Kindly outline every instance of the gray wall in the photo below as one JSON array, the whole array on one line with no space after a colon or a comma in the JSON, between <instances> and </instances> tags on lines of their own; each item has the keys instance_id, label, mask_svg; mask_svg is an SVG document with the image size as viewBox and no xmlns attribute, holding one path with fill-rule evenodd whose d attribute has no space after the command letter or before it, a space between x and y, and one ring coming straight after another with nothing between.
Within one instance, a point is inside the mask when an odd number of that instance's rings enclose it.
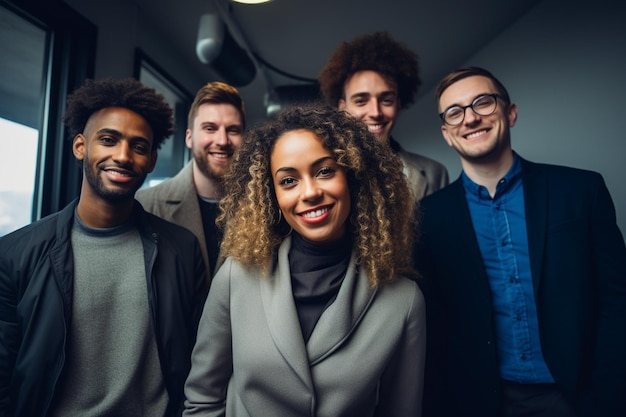
<instances>
[{"instance_id":1,"label":"gray wall","mask_svg":"<svg viewBox=\"0 0 626 417\"><path fill-rule=\"evenodd\" d=\"M598 171L603 175L614 199L620 229L626 233L626 187L622 183L626 175L623 161L626 148L626 136L621 132L626 115L626 75L626 7L625 3L606 0L583 3L566 0L543 0L537 6L482 49L457 65L477 65L489 69L506 85L519 110L518 124L511 130L514 149L529 160L575 166ZM194 95L207 78L194 73L177 58L179 52L145 22L144 13L133 3L117 0L64 0L99 27L95 78L132 76L133 52L137 45ZM444 143L440 131L432 89L412 107L401 114L393 135L409 150L426 155L445 163L453 179L460 174L460 162L455 152ZM458 32L471 29L471 20L465 28L454 28Z\"/></svg>"},{"instance_id":2,"label":"gray wall","mask_svg":"<svg viewBox=\"0 0 626 417\"><path fill-rule=\"evenodd\" d=\"M581 3L562 0L544 0L521 19L477 53L458 65L478 65L490 70L504 83L519 109L518 122L512 130L513 147L522 156L533 161L568 165L598 171L603 175L616 205L618 223L624 235L626 231L626 162L626 137L624 133L626 116L626 3L604 0ZM446 165L453 179L459 175L461 168L457 154L445 144L440 132L433 90L400 117L394 136L409 150L435 158Z\"/></svg>"},{"instance_id":3,"label":"gray wall","mask_svg":"<svg viewBox=\"0 0 626 417\"><path fill-rule=\"evenodd\" d=\"M166 73L178 82L193 96L206 81L206 74L202 75L194 73L188 68L184 64L177 49L168 41L166 37L154 30L153 26L147 22L146 15L134 2L115 0L63 0L70 6L84 16L98 27L98 38L96 56L96 68L94 78L99 79L109 77L120 78L133 76L134 62L134 52L136 47L141 48L146 55L160 65Z\"/></svg>"}]
</instances>

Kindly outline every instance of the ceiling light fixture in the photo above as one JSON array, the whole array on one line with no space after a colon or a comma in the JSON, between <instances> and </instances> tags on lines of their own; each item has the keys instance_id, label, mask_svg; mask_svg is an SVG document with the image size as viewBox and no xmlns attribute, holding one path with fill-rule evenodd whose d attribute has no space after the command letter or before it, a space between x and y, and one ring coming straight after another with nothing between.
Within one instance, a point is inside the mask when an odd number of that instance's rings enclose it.
<instances>
[{"instance_id":1,"label":"ceiling light fixture","mask_svg":"<svg viewBox=\"0 0 626 417\"><path fill-rule=\"evenodd\" d=\"M271 0L231 0L234 2L245 4L259 4L268 2Z\"/></svg>"}]
</instances>

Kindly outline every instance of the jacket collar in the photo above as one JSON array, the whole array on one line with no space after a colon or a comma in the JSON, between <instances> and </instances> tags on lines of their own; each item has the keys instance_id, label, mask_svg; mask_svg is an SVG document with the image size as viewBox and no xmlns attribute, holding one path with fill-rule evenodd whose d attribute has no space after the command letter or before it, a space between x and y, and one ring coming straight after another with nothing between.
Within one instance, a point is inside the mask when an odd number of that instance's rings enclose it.
<instances>
[{"instance_id":1,"label":"jacket collar","mask_svg":"<svg viewBox=\"0 0 626 417\"><path fill-rule=\"evenodd\" d=\"M409 158L408 152L394 139L390 136L389 141L391 149L398 155L402 162L403 166L403 172L408 179L416 198L418 199L427 194L428 181L426 177L426 169L414 158Z\"/></svg>"},{"instance_id":2,"label":"jacket collar","mask_svg":"<svg viewBox=\"0 0 626 417\"><path fill-rule=\"evenodd\" d=\"M530 162L520 157L522 165L522 176L524 184L524 194L527 231L528 235L529 254L533 284L536 300L538 296L539 282L541 275L541 269L545 247L545 240L547 228L548 203L548 179L541 168L541 165Z\"/></svg>"},{"instance_id":3,"label":"jacket collar","mask_svg":"<svg viewBox=\"0 0 626 417\"><path fill-rule=\"evenodd\" d=\"M307 386L312 387L310 366L322 360L342 345L354 331L373 300L376 293L375 289L370 288L366 274L358 271L353 253L346 275L335 301L326 309L318 321L306 346L302 334L297 312L293 298L288 256L291 245L291 237L287 237L280 246L278 253L278 262L270 279L260 280L260 290L271 336L286 360Z\"/></svg>"},{"instance_id":4,"label":"jacket collar","mask_svg":"<svg viewBox=\"0 0 626 417\"><path fill-rule=\"evenodd\" d=\"M545 240L547 224L548 197L548 179L540 165L519 157L522 169L522 178L524 190L524 207L526 218L526 225L528 237L529 255L535 297L538 297L538 292L545 247ZM450 203L450 207L465 207L464 214L456 218L452 217L451 221L459 223L456 230L463 230L463 225L468 225L473 229L469 215L469 209L464 195L465 191L461 174L457 180L449 186L448 192L453 193L457 203ZM471 253L478 253L478 245L475 239L467 242L469 248L476 249Z\"/></svg>"}]
</instances>

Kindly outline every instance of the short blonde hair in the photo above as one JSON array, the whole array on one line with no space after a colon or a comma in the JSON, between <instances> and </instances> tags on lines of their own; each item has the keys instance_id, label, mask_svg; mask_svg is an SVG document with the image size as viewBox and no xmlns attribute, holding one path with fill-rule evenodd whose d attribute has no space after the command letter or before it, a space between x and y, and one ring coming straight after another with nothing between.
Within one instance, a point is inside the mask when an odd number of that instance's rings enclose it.
<instances>
[{"instance_id":1,"label":"short blonde hair","mask_svg":"<svg viewBox=\"0 0 626 417\"><path fill-rule=\"evenodd\" d=\"M238 90L234 87L222 82L216 81L214 82L209 82L199 89L190 108L188 115L188 127L190 130L193 126L194 120L198 113L199 107L204 104L210 103L217 104L231 104L240 112L242 127L245 128L245 109L243 100Z\"/></svg>"}]
</instances>

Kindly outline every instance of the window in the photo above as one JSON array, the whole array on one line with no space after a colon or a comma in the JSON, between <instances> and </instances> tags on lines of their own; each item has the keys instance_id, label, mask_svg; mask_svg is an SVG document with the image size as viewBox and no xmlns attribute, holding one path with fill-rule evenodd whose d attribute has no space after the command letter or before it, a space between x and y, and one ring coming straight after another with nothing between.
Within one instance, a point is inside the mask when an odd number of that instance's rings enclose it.
<instances>
[{"instance_id":1,"label":"window","mask_svg":"<svg viewBox=\"0 0 626 417\"><path fill-rule=\"evenodd\" d=\"M0 236L30 223L32 214L38 142L38 130L29 127L0 117L0 149L9 150L0 152Z\"/></svg>"},{"instance_id":2,"label":"window","mask_svg":"<svg viewBox=\"0 0 626 417\"><path fill-rule=\"evenodd\" d=\"M67 6L52 2L36 2L23 9L8 1L0 0L0 111L0 237L39 218L58 210L79 194L80 176L68 143L62 119L67 94L81 84L88 75L92 77L96 34L95 27Z\"/></svg>"},{"instance_id":3,"label":"window","mask_svg":"<svg viewBox=\"0 0 626 417\"><path fill-rule=\"evenodd\" d=\"M158 160L154 170L146 179L143 188L152 186L175 175L190 158L190 152L185 143L185 134L187 126L187 115L193 99L191 95L182 88L139 49L137 49L135 59L135 77L147 86L153 88L162 95L174 111L174 134L164 142L158 152Z\"/></svg>"},{"instance_id":4,"label":"window","mask_svg":"<svg viewBox=\"0 0 626 417\"><path fill-rule=\"evenodd\" d=\"M3 58L0 62L0 236L31 222L32 217L39 144L39 130L42 124L43 92L45 88L44 71L48 46L47 32L37 25L5 7L0 7L0 54Z\"/></svg>"}]
</instances>

